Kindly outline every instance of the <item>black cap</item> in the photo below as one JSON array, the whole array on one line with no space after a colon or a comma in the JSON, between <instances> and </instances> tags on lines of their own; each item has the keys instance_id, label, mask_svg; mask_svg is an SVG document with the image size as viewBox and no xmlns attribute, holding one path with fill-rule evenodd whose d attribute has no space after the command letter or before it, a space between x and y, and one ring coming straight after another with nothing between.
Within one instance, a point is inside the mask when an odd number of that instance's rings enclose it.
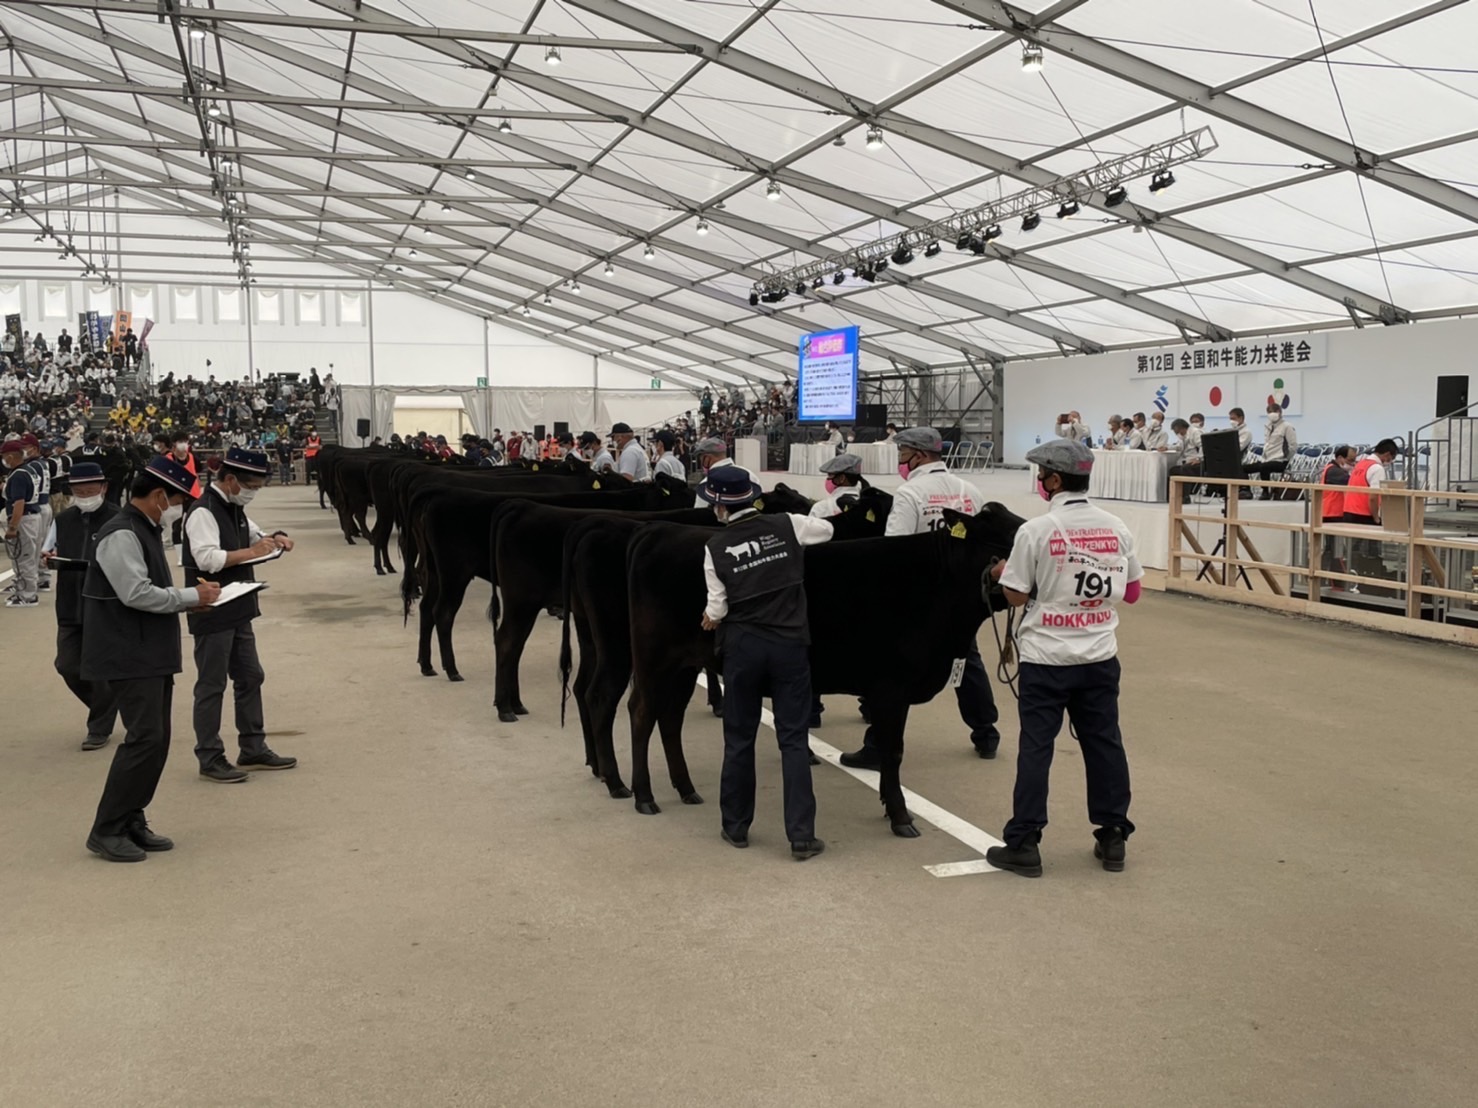
<instances>
[{"instance_id":1,"label":"black cap","mask_svg":"<svg viewBox=\"0 0 1478 1108\"><path fill-rule=\"evenodd\" d=\"M613 435L622 434L633 434L631 426L624 422L617 422L612 427L611 432Z\"/></svg>"},{"instance_id":2,"label":"black cap","mask_svg":"<svg viewBox=\"0 0 1478 1108\"><path fill-rule=\"evenodd\" d=\"M577 443L582 446L595 445L600 443L600 437L593 432L589 431L581 432Z\"/></svg>"}]
</instances>

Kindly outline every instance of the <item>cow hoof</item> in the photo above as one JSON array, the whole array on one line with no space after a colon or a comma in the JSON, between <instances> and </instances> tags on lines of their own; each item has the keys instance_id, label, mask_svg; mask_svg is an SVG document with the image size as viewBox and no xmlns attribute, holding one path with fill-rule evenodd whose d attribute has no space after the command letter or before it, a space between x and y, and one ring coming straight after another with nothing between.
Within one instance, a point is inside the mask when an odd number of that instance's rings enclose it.
<instances>
[{"instance_id":1,"label":"cow hoof","mask_svg":"<svg viewBox=\"0 0 1478 1108\"><path fill-rule=\"evenodd\" d=\"M705 803L704 798L695 791L681 796L681 801L686 805L697 805Z\"/></svg>"},{"instance_id":2,"label":"cow hoof","mask_svg":"<svg viewBox=\"0 0 1478 1108\"><path fill-rule=\"evenodd\" d=\"M349 545L356 545L353 537L346 536L346 543Z\"/></svg>"},{"instance_id":3,"label":"cow hoof","mask_svg":"<svg viewBox=\"0 0 1478 1108\"><path fill-rule=\"evenodd\" d=\"M891 823L891 829L894 835L901 838L917 838L921 836L921 832L918 829L911 821L907 823Z\"/></svg>"},{"instance_id":4,"label":"cow hoof","mask_svg":"<svg viewBox=\"0 0 1478 1108\"><path fill-rule=\"evenodd\" d=\"M429 665L422 665L420 668L421 675L425 677L434 677L438 675L437 671Z\"/></svg>"},{"instance_id":5,"label":"cow hoof","mask_svg":"<svg viewBox=\"0 0 1478 1108\"><path fill-rule=\"evenodd\" d=\"M822 765L822 760L813 752L809 754L809 764L813 766Z\"/></svg>"},{"instance_id":6,"label":"cow hoof","mask_svg":"<svg viewBox=\"0 0 1478 1108\"><path fill-rule=\"evenodd\" d=\"M633 796L632 791L624 786L619 786L615 788L608 788L610 797L614 799L627 799Z\"/></svg>"},{"instance_id":7,"label":"cow hoof","mask_svg":"<svg viewBox=\"0 0 1478 1108\"><path fill-rule=\"evenodd\" d=\"M512 712L504 710L499 710L498 717L500 722L506 723L517 722L517 715Z\"/></svg>"},{"instance_id":8,"label":"cow hoof","mask_svg":"<svg viewBox=\"0 0 1478 1108\"><path fill-rule=\"evenodd\" d=\"M376 567L376 574L382 576L386 575L386 571L382 568Z\"/></svg>"},{"instance_id":9,"label":"cow hoof","mask_svg":"<svg viewBox=\"0 0 1478 1108\"><path fill-rule=\"evenodd\" d=\"M529 710L520 703L514 706L514 712L518 715L525 715L529 714Z\"/></svg>"},{"instance_id":10,"label":"cow hoof","mask_svg":"<svg viewBox=\"0 0 1478 1108\"><path fill-rule=\"evenodd\" d=\"M722 718L723 714L723 707L721 703L710 705L714 716Z\"/></svg>"},{"instance_id":11,"label":"cow hoof","mask_svg":"<svg viewBox=\"0 0 1478 1108\"><path fill-rule=\"evenodd\" d=\"M635 809L639 814L648 815L653 815L660 814L661 810L659 806L654 801L648 800L638 800L635 805Z\"/></svg>"},{"instance_id":12,"label":"cow hoof","mask_svg":"<svg viewBox=\"0 0 1478 1108\"><path fill-rule=\"evenodd\" d=\"M449 671L447 674L447 679L452 682L461 682L466 679L458 672Z\"/></svg>"}]
</instances>

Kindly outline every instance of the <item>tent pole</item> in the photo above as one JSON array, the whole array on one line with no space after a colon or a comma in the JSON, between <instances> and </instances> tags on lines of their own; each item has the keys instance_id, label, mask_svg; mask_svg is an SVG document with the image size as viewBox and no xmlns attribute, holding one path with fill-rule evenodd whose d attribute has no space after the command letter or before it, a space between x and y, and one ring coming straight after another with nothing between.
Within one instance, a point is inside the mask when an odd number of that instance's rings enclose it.
<instances>
[{"instance_id":1,"label":"tent pole","mask_svg":"<svg viewBox=\"0 0 1478 1108\"><path fill-rule=\"evenodd\" d=\"M366 279L366 310L371 409L371 439L377 434L377 400L375 368L374 330L373 307L373 285L371 280Z\"/></svg>"},{"instance_id":2,"label":"tent pole","mask_svg":"<svg viewBox=\"0 0 1478 1108\"><path fill-rule=\"evenodd\" d=\"M491 387L490 364L490 319L484 315L484 384L483 393L484 415L484 424L481 437L490 439L491 433L490 410L490 391Z\"/></svg>"}]
</instances>

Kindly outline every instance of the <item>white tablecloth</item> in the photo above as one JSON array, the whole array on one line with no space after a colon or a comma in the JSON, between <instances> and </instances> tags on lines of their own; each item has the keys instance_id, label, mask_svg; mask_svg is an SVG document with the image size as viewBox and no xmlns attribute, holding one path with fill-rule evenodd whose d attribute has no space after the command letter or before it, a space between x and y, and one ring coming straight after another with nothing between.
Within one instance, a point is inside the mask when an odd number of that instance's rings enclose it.
<instances>
[{"instance_id":1,"label":"white tablecloth","mask_svg":"<svg viewBox=\"0 0 1478 1108\"><path fill-rule=\"evenodd\" d=\"M1164 502L1168 499L1167 476L1172 457L1169 453L1134 450L1095 450L1090 492L1093 498L1155 502Z\"/></svg>"},{"instance_id":2,"label":"white tablecloth","mask_svg":"<svg viewBox=\"0 0 1478 1108\"><path fill-rule=\"evenodd\" d=\"M836 456L836 451L833 445L823 444L793 444L790 448L788 469L790 473L816 475L820 473L820 465L825 461Z\"/></svg>"},{"instance_id":3,"label":"white tablecloth","mask_svg":"<svg viewBox=\"0 0 1478 1108\"><path fill-rule=\"evenodd\" d=\"M874 475L896 474L898 464L897 447L891 443L879 443L863 444L851 443L844 450L862 458L862 473ZM806 445L796 444L790 447L788 468L790 473L815 475L820 473L820 464L836 456L835 447L823 443Z\"/></svg>"}]
</instances>

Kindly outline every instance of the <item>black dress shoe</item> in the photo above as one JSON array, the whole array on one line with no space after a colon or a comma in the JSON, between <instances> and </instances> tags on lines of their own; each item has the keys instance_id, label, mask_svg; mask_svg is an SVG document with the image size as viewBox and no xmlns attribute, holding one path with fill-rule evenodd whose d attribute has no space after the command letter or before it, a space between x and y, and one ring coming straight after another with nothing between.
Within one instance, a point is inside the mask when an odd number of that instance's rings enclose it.
<instances>
[{"instance_id":1,"label":"black dress shoe","mask_svg":"<svg viewBox=\"0 0 1478 1108\"><path fill-rule=\"evenodd\" d=\"M248 775L231 764L224 755L218 755L209 762L201 767L199 772L202 777L218 783L238 783L247 780Z\"/></svg>"},{"instance_id":2,"label":"black dress shoe","mask_svg":"<svg viewBox=\"0 0 1478 1108\"><path fill-rule=\"evenodd\" d=\"M1097 840L1094 849L1094 857L1102 862L1104 870L1112 872L1122 872L1125 867L1126 843L1121 830L1117 827L1101 829L1096 835Z\"/></svg>"},{"instance_id":3,"label":"black dress shoe","mask_svg":"<svg viewBox=\"0 0 1478 1108\"><path fill-rule=\"evenodd\" d=\"M809 840L790 843L793 861L804 861L821 854L825 849L825 844L823 840L813 838Z\"/></svg>"},{"instance_id":4,"label":"black dress shoe","mask_svg":"<svg viewBox=\"0 0 1478 1108\"><path fill-rule=\"evenodd\" d=\"M126 837L146 852L159 852L172 850L175 844L170 838L157 834L150 829L145 819L139 818L128 826L126 830Z\"/></svg>"},{"instance_id":5,"label":"black dress shoe","mask_svg":"<svg viewBox=\"0 0 1478 1108\"><path fill-rule=\"evenodd\" d=\"M732 835L726 830L721 830L721 836L724 841L737 848L744 849L750 846L746 835L742 836L738 835Z\"/></svg>"},{"instance_id":6,"label":"black dress shoe","mask_svg":"<svg viewBox=\"0 0 1478 1108\"><path fill-rule=\"evenodd\" d=\"M126 835L101 835L94 832L90 834L86 842L86 849L111 862L137 862L145 860L147 856L144 850Z\"/></svg>"},{"instance_id":7,"label":"black dress shoe","mask_svg":"<svg viewBox=\"0 0 1478 1108\"><path fill-rule=\"evenodd\" d=\"M880 756L874 751L865 747L857 751L843 753L839 759L841 765L852 768L880 770Z\"/></svg>"},{"instance_id":8,"label":"black dress shoe","mask_svg":"<svg viewBox=\"0 0 1478 1108\"><path fill-rule=\"evenodd\" d=\"M110 735L93 735L89 734L81 745L81 750L86 751L90 751L99 749L105 746L110 742Z\"/></svg>"},{"instance_id":9,"label":"black dress shoe","mask_svg":"<svg viewBox=\"0 0 1478 1108\"><path fill-rule=\"evenodd\" d=\"M991 760L996 758L1000 738L998 734L995 737L981 741L971 741L980 759Z\"/></svg>"},{"instance_id":10,"label":"black dress shoe","mask_svg":"<svg viewBox=\"0 0 1478 1108\"><path fill-rule=\"evenodd\" d=\"M1042 876L1043 871L1038 847L1033 844L1014 848L1009 846L998 846L989 848L986 854L986 861L995 868L1034 878Z\"/></svg>"},{"instance_id":11,"label":"black dress shoe","mask_svg":"<svg viewBox=\"0 0 1478 1108\"><path fill-rule=\"evenodd\" d=\"M297 764L297 759L293 757L280 756L265 746L262 751L254 754L243 753L238 757L237 764L241 769L255 769L282 770L294 768Z\"/></svg>"}]
</instances>

